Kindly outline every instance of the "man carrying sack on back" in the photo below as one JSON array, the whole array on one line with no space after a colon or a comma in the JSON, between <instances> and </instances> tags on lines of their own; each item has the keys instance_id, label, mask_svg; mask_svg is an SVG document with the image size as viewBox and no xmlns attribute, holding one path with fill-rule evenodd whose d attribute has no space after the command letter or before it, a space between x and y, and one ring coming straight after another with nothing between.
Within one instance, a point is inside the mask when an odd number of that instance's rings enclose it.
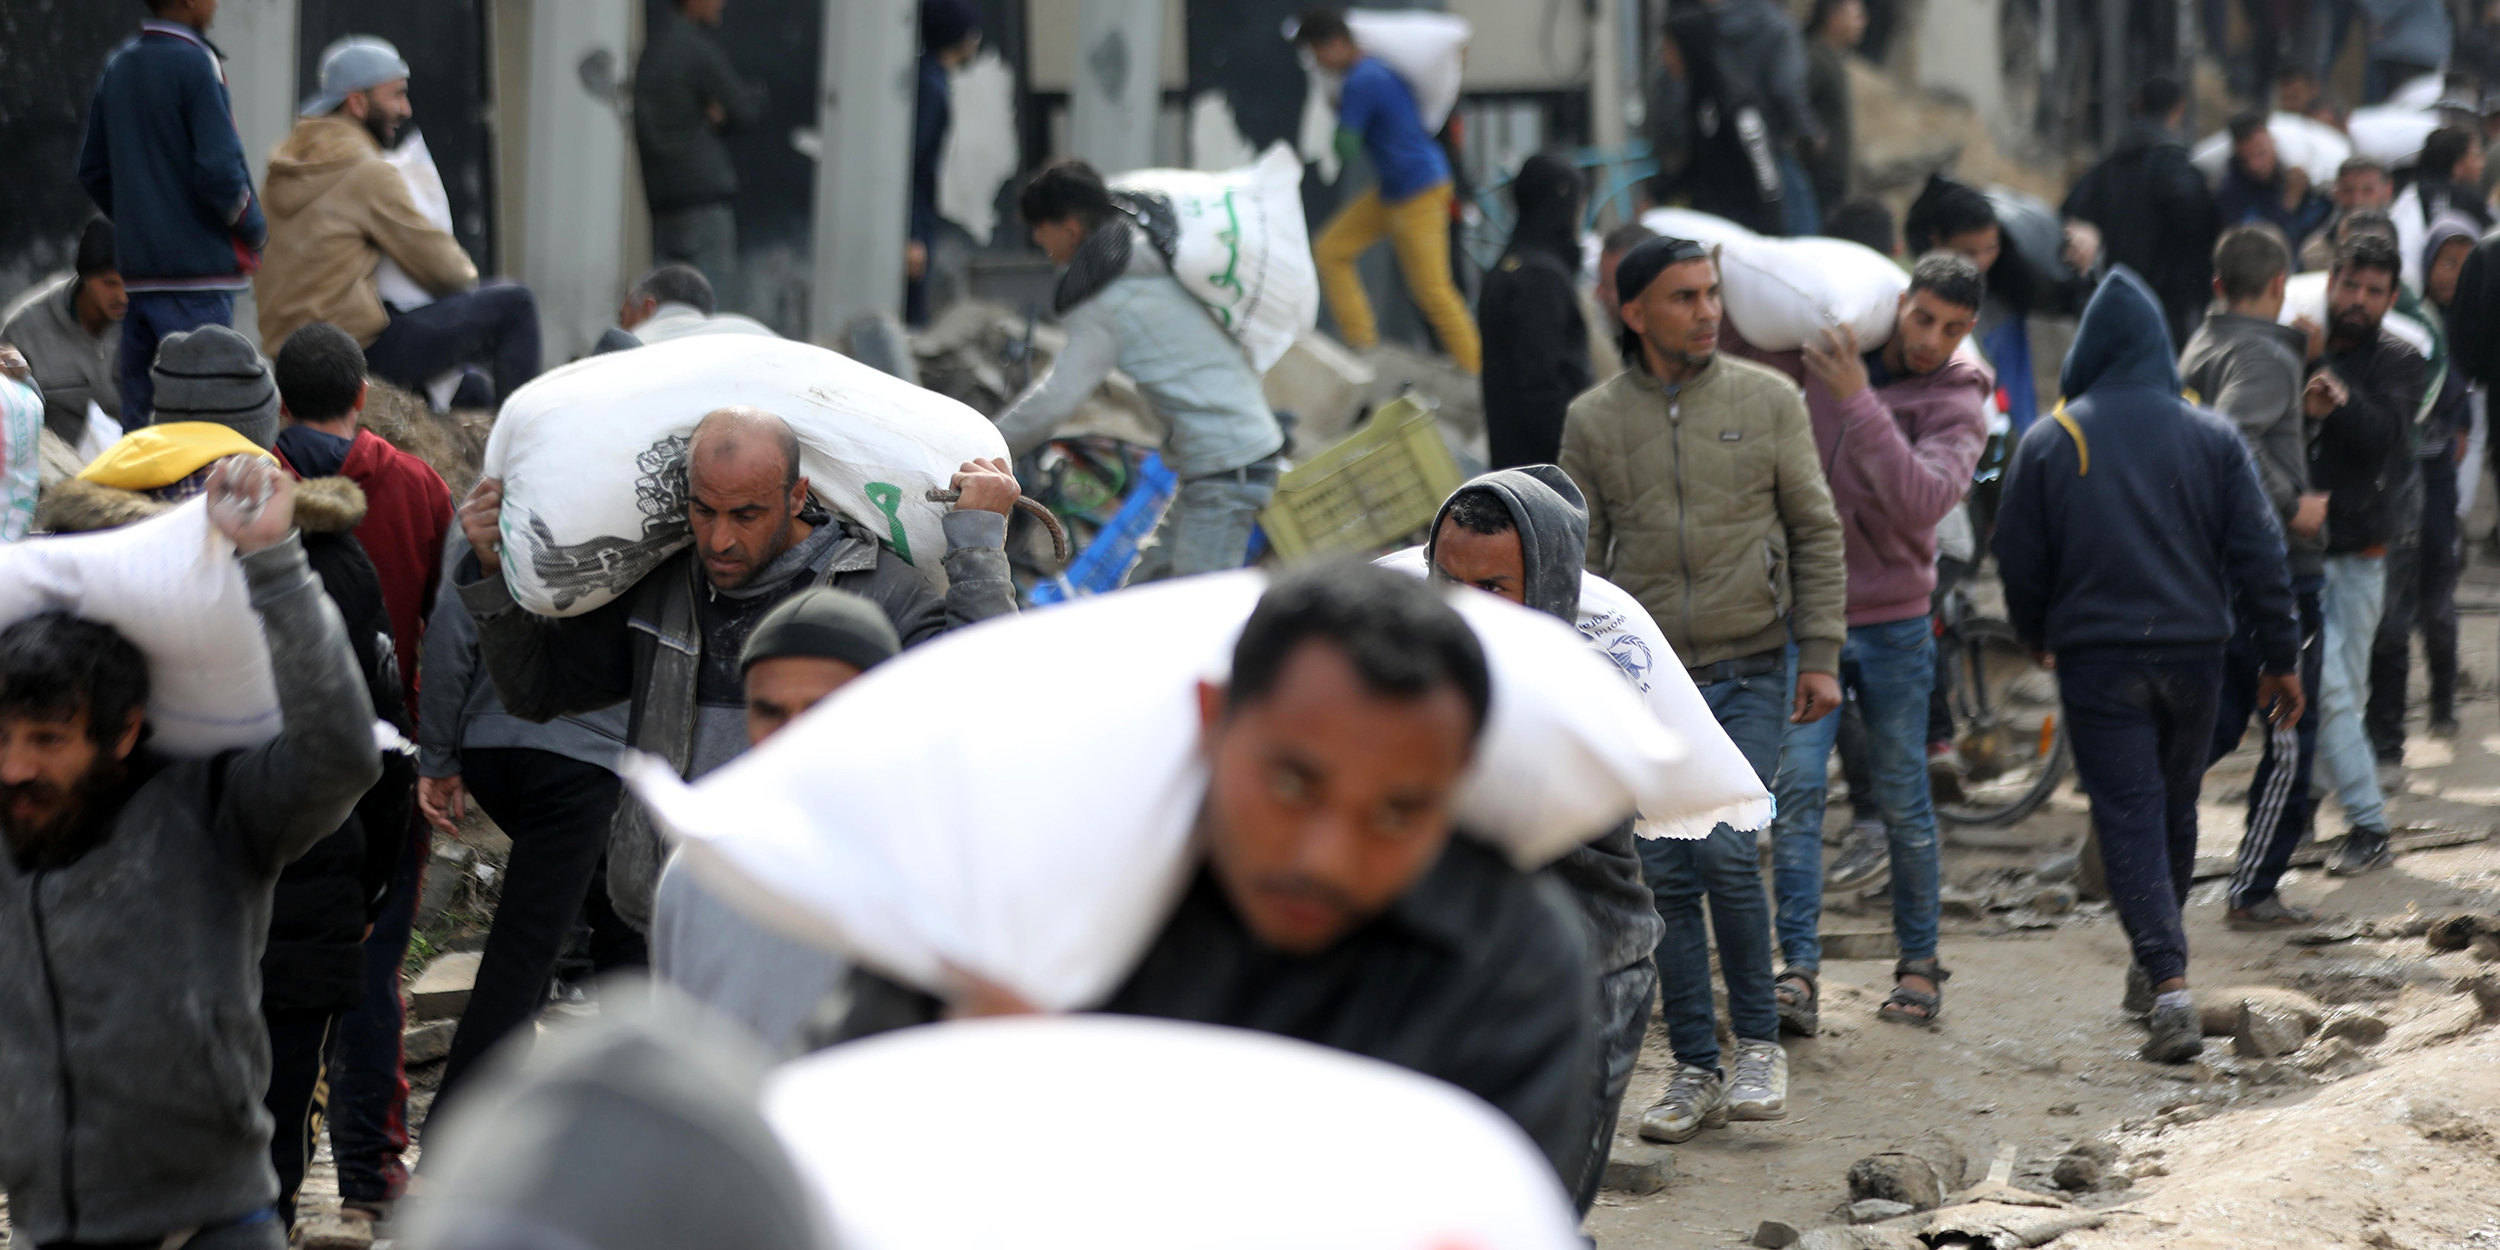
<instances>
[{"instance_id":1,"label":"man carrying sack on back","mask_svg":"<svg viewBox=\"0 0 2500 1250\"><path fill-rule=\"evenodd\" d=\"M828 586L865 596L885 612L905 648L959 626L1016 611L1016 594L1004 549L1007 517L1020 491L1003 461L968 461L952 479L960 498L944 519L949 587L942 596L911 565L865 530L824 510L801 474L799 438L782 418L751 408L731 407L712 412L697 425L686 448L687 514L693 533L692 548L669 558L617 600L581 616L550 620L522 611L503 578L500 546L503 482L486 477L474 488L458 514L474 554L453 571L453 584L478 622L480 654L508 711L533 722L630 702L628 740L634 748L667 759L683 777L696 778L729 761L748 746L739 656L750 632L778 603L811 587ZM621 803L611 828L607 882L618 915L647 933L664 849L640 804Z\"/></svg>"}]
</instances>

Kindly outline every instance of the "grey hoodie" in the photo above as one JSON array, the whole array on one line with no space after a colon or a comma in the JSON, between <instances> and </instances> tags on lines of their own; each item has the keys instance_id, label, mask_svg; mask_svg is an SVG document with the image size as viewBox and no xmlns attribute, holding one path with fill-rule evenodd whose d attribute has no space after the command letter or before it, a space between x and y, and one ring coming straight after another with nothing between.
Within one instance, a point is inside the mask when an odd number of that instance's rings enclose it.
<instances>
[{"instance_id":1,"label":"grey hoodie","mask_svg":"<svg viewBox=\"0 0 2500 1250\"><path fill-rule=\"evenodd\" d=\"M2180 357L2179 370L2195 400L2234 422L2254 457L2265 494L2283 525L2293 577L2322 574L2323 533L2303 538L2288 529L2300 496L2308 490L2307 453L2310 425L2303 410L2305 336L2299 330L2270 321L2217 309L2209 312Z\"/></svg>"},{"instance_id":2,"label":"grey hoodie","mask_svg":"<svg viewBox=\"0 0 2500 1250\"><path fill-rule=\"evenodd\" d=\"M310 571L294 536L240 560L269 648L285 728L273 742L209 759L170 761L135 753L139 779L101 841L65 865L31 869L0 853L0 1180L22 1243L147 1241L236 1219L271 1204L278 1190L267 1152L273 1122L262 1104L271 1061L262 1019L259 965L277 879L286 865L341 824L382 771L372 731L375 713L337 612Z\"/></svg>"},{"instance_id":3,"label":"grey hoodie","mask_svg":"<svg viewBox=\"0 0 2500 1250\"><path fill-rule=\"evenodd\" d=\"M1497 498L1509 512L1520 535L1525 569L1525 604L1576 626L1587 541L1587 506L1577 486L1555 465L1535 465L1489 473L1466 482L1442 505L1441 517L1463 496L1478 492ZM1573 850L1554 863L1554 874L1569 887L1591 932L1593 966L1608 974L1650 958L1664 931L1652 894L1644 883L1630 820L1598 839ZM1430 564L1441 525L1437 515L1425 553Z\"/></svg>"}]
</instances>

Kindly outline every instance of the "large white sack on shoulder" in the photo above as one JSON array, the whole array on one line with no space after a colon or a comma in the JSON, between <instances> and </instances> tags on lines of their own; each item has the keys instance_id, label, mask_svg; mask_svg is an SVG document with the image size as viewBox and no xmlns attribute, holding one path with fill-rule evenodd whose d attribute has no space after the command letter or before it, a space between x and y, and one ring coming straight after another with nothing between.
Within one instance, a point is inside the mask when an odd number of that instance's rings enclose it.
<instances>
[{"instance_id":1,"label":"large white sack on shoulder","mask_svg":"<svg viewBox=\"0 0 2500 1250\"><path fill-rule=\"evenodd\" d=\"M1414 96L1425 132L1437 134L1446 122L1460 97L1466 49L1473 27L1466 19L1441 12L1405 9L1391 10L1349 9L1343 16L1359 50L1382 61L1404 81Z\"/></svg>"},{"instance_id":2,"label":"large white sack on shoulder","mask_svg":"<svg viewBox=\"0 0 2500 1250\"><path fill-rule=\"evenodd\" d=\"M1678 207L1658 207L1641 214L1640 224L1665 237L1689 239L1707 244L1725 245L1760 240L1763 236L1737 223L1715 215Z\"/></svg>"},{"instance_id":3,"label":"large white sack on shoulder","mask_svg":"<svg viewBox=\"0 0 2500 1250\"><path fill-rule=\"evenodd\" d=\"M800 937L826 942L907 983L943 991L949 965L980 975L1049 1010L1084 1008L1107 998L1159 929L1197 861L1190 834L1207 788L1195 684L1224 678L1237 635L1267 585L1262 574L1240 571L1139 588L950 634L877 667L758 748L689 787L664 765L636 758L626 776L665 829L686 841L689 864L746 909ZM1452 599L1487 651L1494 709L1458 803L1457 824L1525 869L1542 866L1638 809L1670 805L1684 746L1568 625L1486 595ZM1007 722L953 715L1025 679L1041 664L1122 674L1056 719L1046 737Z\"/></svg>"},{"instance_id":4,"label":"large white sack on shoulder","mask_svg":"<svg viewBox=\"0 0 2500 1250\"><path fill-rule=\"evenodd\" d=\"M818 1053L775 1069L764 1090L761 1111L829 1217L835 1242L849 1250L1266 1250L1563 1250L1580 1245L1576 1222L1545 1158L1507 1116L1459 1088L1380 1061L1269 1034L1157 1019L1080 1015L972 1020L886 1034ZM1050 1145L985 1178L980 1201L964 1201L960 1175L931 1163L961 1151L964 1125L992 1122L1000 1088L1015 1090L1019 1120L1049 1127ZM1202 1109L1211 1076L1224 1084L1223 1131L1208 1134Z\"/></svg>"},{"instance_id":5,"label":"large white sack on shoulder","mask_svg":"<svg viewBox=\"0 0 2500 1250\"><path fill-rule=\"evenodd\" d=\"M1888 340L1895 323L1899 298L1908 288L1908 274L1894 261L1860 244L1834 238L1810 237L1787 239L1766 238L1721 248L1720 266L1725 314L1745 341L1765 351L1789 351L1817 342L1825 329L1845 325L1854 328L1861 349L1873 350Z\"/></svg>"},{"instance_id":6,"label":"large white sack on shoulder","mask_svg":"<svg viewBox=\"0 0 2500 1250\"><path fill-rule=\"evenodd\" d=\"M1599 575L1583 571L1577 630L1594 651L1608 660L1639 695L1658 722L1679 736L1688 753L1672 765L1663 786L1671 798L1642 805L1635 831L1647 838L1700 839L1722 821L1741 831L1763 828L1773 816L1772 796L1709 709L1651 615L1633 596ZM1413 547L1378 558L1378 564L1421 578L1430 575L1424 547Z\"/></svg>"},{"instance_id":7,"label":"large white sack on shoulder","mask_svg":"<svg viewBox=\"0 0 2500 1250\"><path fill-rule=\"evenodd\" d=\"M2291 275L2286 281L2285 300L2277 318L2280 325L2290 325L2303 316L2322 327L2330 324L2326 308L2329 271L2310 271ZM2383 328L2427 358L2432 351L2433 341L2428 327L2420 320L2390 308L2382 322Z\"/></svg>"},{"instance_id":8,"label":"large white sack on shoulder","mask_svg":"<svg viewBox=\"0 0 2500 1250\"><path fill-rule=\"evenodd\" d=\"M38 537L0 547L0 628L47 611L63 611L116 628L146 658L150 688L147 711L151 748L172 757L201 758L270 741L283 727L266 643L232 544L209 523L204 495L147 521L95 533Z\"/></svg>"},{"instance_id":9,"label":"large white sack on shoulder","mask_svg":"<svg viewBox=\"0 0 2500 1250\"><path fill-rule=\"evenodd\" d=\"M2346 130L2354 152L2393 168L2415 162L2428 135L2442 124L2438 113L2382 105L2357 109L2349 115Z\"/></svg>"},{"instance_id":10,"label":"large white sack on shoulder","mask_svg":"<svg viewBox=\"0 0 2500 1250\"><path fill-rule=\"evenodd\" d=\"M2270 115L2267 128L2274 141L2279 164L2300 168L2307 174L2313 187L2323 188L2331 185L2341 164L2354 153L2351 140L2333 128L2300 114L2277 111ZM2210 180L2217 182L2223 177L2231 157L2231 141L2228 129L2214 132L2196 145L2191 156L2192 163Z\"/></svg>"},{"instance_id":11,"label":"large white sack on shoulder","mask_svg":"<svg viewBox=\"0 0 2500 1250\"><path fill-rule=\"evenodd\" d=\"M380 155L383 161L398 170L420 215L436 228L449 232L453 226L447 190L421 131ZM399 308L411 309L431 304L437 296L416 282L388 254L383 254L375 274L380 299Z\"/></svg>"},{"instance_id":12,"label":"large white sack on shoulder","mask_svg":"<svg viewBox=\"0 0 2500 1250\"><path fill-rule=\"evenodd\" d=\"M1304 334L1316 327L1320 293L1301 197L1302 164L1291 148L1281 142L1271 145L1254 165L1222 172L1162 169L1132 171L1109 180L1112 190L1155 193L1170 201L1180 226L1172 267L1176 278L1245 349L1255 369L1263 374Z\"/></svg>"},{"instance_id":13,"label":"large white sack on shoulder","mask_svg":"<svg viewBox=\"0 0 2500 1250\"><path fill-rule=\"evenodd\" d=\"M764 336L707 334L593 357L542 375L508 397L486 445L482 472L503 480L503 563L507 583L520 606L541 616L566 617L588 612L614 599L687 542L684 443L704 414L727 405L750 405L785 419L802 443L802 471L817 498L891 546L943 589L943 505L926 501L927 491L946 488L963 461L1008 455L994 424L969 407L823 348Z\"/></svg>"}]
</instances>

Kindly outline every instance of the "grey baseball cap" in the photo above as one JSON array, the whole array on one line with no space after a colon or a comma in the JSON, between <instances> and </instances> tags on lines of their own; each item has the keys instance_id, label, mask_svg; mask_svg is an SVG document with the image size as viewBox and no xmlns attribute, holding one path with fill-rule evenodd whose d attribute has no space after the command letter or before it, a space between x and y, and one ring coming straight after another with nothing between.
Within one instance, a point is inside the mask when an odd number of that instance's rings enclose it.
<instances>
[{"instance_id":1,"label":"grey baseball cap","mask_svg":"<svg viewBox=\"0 0 2500 1250\"><path fill-rule=\"evenodd\" d=\"M324 49L319 62L320 93L306 100L298 114L305 117L323 116L336 111L350 94L409 77L410 69L392 44L375 36L353 35L339 39Z\"/></svg>"}]
</instances>

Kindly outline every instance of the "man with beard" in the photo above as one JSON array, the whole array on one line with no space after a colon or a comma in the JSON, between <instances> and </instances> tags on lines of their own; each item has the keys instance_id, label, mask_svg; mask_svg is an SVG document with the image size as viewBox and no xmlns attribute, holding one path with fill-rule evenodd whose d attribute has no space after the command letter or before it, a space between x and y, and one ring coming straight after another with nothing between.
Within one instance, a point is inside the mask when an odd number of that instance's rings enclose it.
<instances>
[{"instance_id":1,"label":"man with beard","mask_svg":"<svg viewBox=\"0 0 2500 1250\"><path fill-rule=\"evenodd\" d=\"M1003 548L1007 517L1019 493L1004 461L967 462L952 480L961 497L946 518L948 590L941 596L911 565L853 522L824 511L801 474L799 438L783 419L752 408L730 407L709 414L695 427L686 448L686 511L694 541L607 606L563 620L533 616L517 605L501 573L501 480L482 478L458 513L473 552L453 569L450 579L477 622L479 652L509 713L534 722L629 702L628 743L668 761L688 780L702 776L747 749L746 700L739 664L744 643L775 606L812 586L828 586L862 595L882 608L906 648L956 627L1015 611L1015 593ZM663 849L645 807L619 803L610 832L607 884L618 915L648 933Z\"/></svg>"},{"instance_id":2,"label":"man with beard","mask_svg":"<svg viewBox=\"0 0 2500 1250\"><path fill-rule=\"evenodd\" d=\"M527 289L507 282L478 286L478 270L455 238L422 215L400 170L383 158L412 117L407 65L387 41L352 35L331 45L321 60L321 93L306 103L296 127L271 155L265 188L270 222L270 244L254 283L263 345L275 353L294 330L312 321L329 321L357 340L373 373L407 390L420 391L441 374L479 362L491 364L492 390L474 375L462 381L461 406L494 406L540 371L541 354L537 309ZM403 308L383 303L376 270L386 257L435 298L421 307Z\"/></svg>"},{"instance_id":3,"label":"man with beard","mask_svg":"<svg viewBox=\"0 0 2500 1250\"><path fill-rule=\"evenodd\" d=\"M279 1191L268 1153L273 1123L261 1100L271 1061L260 1015L260 957L280 871L342 822L381 773L364 675L295 533L293 484L272 466L249 459L224 466L209 482L208 515L234 546L269 648L284 729L267 744L206 759L169 760L145 749L146 660L111 628L56 612L33 616L0 633L0 902L0 1165L17 1238L41 1246L172 1244L207 1250L283 1247L287 1235L270 1206Z\"/></svg>"},{"instance_id":4,"label":"man with beard","mask_svg":"<svg viewBox=\"0 0 2500 1250\"><path fill-rule=\"evenodd\" d=\"M2351 831L2327 867L2338 876L2363 872L2390 863L2383 796L2364 719L2371 654L2386 594L2385 556L2398 535L2401 508L2415 481L2412 427L2427 388L2426 364L2422 355L2387 331L2383 324L2398 297L2401 260L2394 243L2376 232L2357 232L2339 246L2327 289L2330 327L2308 326L2307 355L2313 369L2304 393L2305 412L2320 423L2308 449L2312 488L2329 494L2324 547L2324 640L2316 765L2339 795Z\"/></svg>"}]
</instances>

